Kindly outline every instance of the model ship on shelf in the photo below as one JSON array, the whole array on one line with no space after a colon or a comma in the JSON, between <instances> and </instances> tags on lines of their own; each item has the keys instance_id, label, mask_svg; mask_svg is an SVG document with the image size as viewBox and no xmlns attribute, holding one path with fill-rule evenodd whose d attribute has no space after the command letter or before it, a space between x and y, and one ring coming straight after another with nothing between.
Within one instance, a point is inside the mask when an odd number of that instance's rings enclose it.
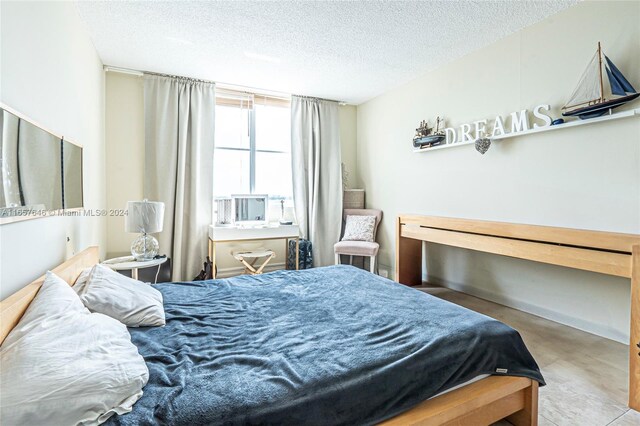
<instances>
[{"instance_id":1,"label":"model ship on shelf","mask_svg":"<svg viewBox=\"0 0 640 426\"><path fill-rule=\"evenodd\" d=\"M563 108L562 116L577 116L583 119L601 116L613 109L635 99L640 95L615 65L602 51L600 42L598 42L597 50L588 65L570 99ZM605 83L604 76L605 72L607 78Z\"/></svg>"},{"instance_id":2,"label":"model ship on shelf","mask_svg":"<svg viewBox=\"0 0 640 426\"><path fill-rule=\"evenodd\" d=\"M413 146L417 148L427 148L441 144L445 139L445 135L444 131L439 129L444 120L437 116L436 123L436 127L435 132L433 128L428 126L428 122L424 119L420 124L420 125L416 130L416 134L413 139Z\"/></svg>"}]
</instances>

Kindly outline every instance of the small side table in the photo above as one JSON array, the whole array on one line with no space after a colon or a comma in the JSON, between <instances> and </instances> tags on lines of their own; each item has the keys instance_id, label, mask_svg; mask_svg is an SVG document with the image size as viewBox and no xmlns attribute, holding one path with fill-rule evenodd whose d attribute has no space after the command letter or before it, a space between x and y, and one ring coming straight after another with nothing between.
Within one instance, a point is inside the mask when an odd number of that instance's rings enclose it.
<instances>
[{"instance_id":1,"label":"small side table","mask_svg":"<svg viewBox=\"0 0 640 426\"><path fill-rule=\"evenodd\" d=\"M136 261L133 256L126 256L122 257L114 258L103 261L102 264L116 271L123 270L131 270L131 278L138 280L138 269L159 266L167 261L167 257L158 258L146 261Z\"/></svg>"}]
</instances>

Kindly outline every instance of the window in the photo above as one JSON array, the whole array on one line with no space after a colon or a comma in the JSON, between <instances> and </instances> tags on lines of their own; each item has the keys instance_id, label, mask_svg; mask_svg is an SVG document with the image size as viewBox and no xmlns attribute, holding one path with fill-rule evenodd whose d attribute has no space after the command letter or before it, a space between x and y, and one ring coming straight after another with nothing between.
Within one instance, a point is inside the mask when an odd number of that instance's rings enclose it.
<instances>
[{"instance_id":1,"label":"window","mask_svg":"<svg viewBox=\"0 0 640 426\"><path fill-rule=\"evenodd\" d=\"M217 89L214 165L214 196L228 196L232 194L268 194L270 198L291 199L292 195L291 157L290 150L290 109L289 100L239 92Z\"/></svg>"}]
</instances>

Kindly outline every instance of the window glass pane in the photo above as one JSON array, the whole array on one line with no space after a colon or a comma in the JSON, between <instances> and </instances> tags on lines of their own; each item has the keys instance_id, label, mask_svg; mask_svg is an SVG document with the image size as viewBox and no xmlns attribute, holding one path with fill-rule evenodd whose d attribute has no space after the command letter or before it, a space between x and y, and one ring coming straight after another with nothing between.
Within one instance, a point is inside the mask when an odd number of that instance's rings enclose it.
<instances>
[{"instance_id":1,"label":"window glass pane","mask_svg":"<svg viewBox=\"0 0 640 426\"><path fill-rule=\"evenodd\" d=\"M249 150L245 151L221 149L215 149L214 156L214 179L213 184L215 196L227 196L233 194L248 194L250 191L250 155Z\"/></svg>"},{"instance_id":2,"label":"window glass pane","mask_svg":"<svg viewBox=\"0 0 640 426\"><path fill-rule=\"evenodd\" d=\"M290 152L290 118L291 110L287 108L272 106L263 106L256 103L255 107L256 121L256 149L261 150L266 150Z\"/></svg>"},{"instance_id":3,"label":"window glass pane","mask_svg":"<svg viewBox=\"0 0 640 426\"><path fill-rule=\"evenodd\" d=\"M221 147L242 148L249 149L250 145L249 130L249 109L242 108L216 105L215 115L215 147Z\"/></svg>"},{"instance_id":4,"label":"window glass pane","mask_svg":"<svg viewBox=\"0 0 640 426\"><path fill-rule=\"evenodd\" d=\"M257 151L256 158L255 193L262 194L267 194L271 197L277 196L292 197L291 157L289 153L275 153L263 152Z\"/></svg>"}]
</instances>

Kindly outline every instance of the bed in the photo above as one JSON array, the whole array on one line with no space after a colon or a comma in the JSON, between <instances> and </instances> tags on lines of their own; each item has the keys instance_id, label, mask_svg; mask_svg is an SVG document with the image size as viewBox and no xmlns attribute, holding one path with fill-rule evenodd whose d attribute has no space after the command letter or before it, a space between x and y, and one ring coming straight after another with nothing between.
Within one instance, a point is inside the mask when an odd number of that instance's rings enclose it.
<instances>
[{"instance_id":1,"label":"bed","mask_svg":"<svg viewBox=\"0 0 640 426\"><path fill-rule=\"evenodd\" d=\"M500 322L394 282L348 266L335 266L304 271L281 271L260 276L201 282L160 284L156 287L164 294L167 325L161 328L130 329L131 336L150 369L150 380L131 413L109 419L111 425L175 424L489 424L506 416L514 424L537 424L537 387L545 381L517 332ZM37 291L38 280L1 303L3 339ZM98 261L96 249L90 249L53 271L72 284L80 271Z\"/></svg>"}]
</instances>

